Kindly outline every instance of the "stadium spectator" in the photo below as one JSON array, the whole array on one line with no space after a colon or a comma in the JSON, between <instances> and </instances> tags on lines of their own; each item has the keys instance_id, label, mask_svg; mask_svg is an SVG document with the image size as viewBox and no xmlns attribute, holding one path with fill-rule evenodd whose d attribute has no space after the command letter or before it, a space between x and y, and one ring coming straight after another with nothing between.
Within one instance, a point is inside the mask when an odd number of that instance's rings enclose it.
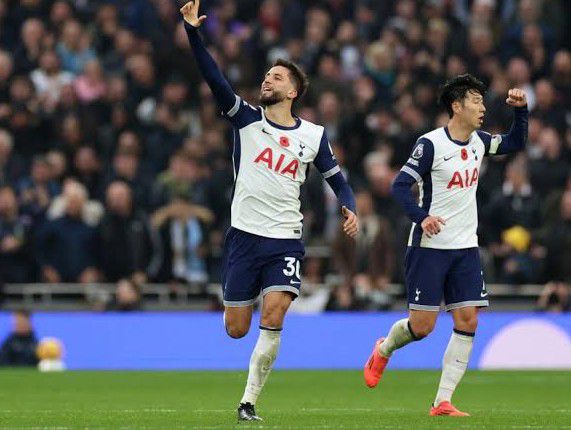
<instances>
[{"instance_id":1,"label":"stadium spectator","mask_svg":"<svg viewBox=\"0 0 571 430\"><path fill-rule=\"evenodd\" d=\"M107 305L106 310L113 311L133 311L140 310L142 306L141 295L141 289L140 285L131 279L120 279L116 284L115 294L112 299Z\"/></svg>"},{"instance_id":2,"label":"stadium spectator","mask_svg":"<svg viewBox=\"0 0 571 430\"><path fill-rule=\"evenodd\" d=\"M571 186L561 196L558 216L543 227L539 237L540 242L546 247L545 269L547 280L571 285Z\"/></svg>"},{"instance_id":3,"label":"stadium spectator","mask_svg":"<svg viewBox=\"0 0 571 430\"><path fill-rule=\"evenodd\" d=\"M0 184L15 184L21 177L23 175L24 169L23 163L19 155L14 152L13 136L5 129L0 129Z\"/></svg>"},{"instance_id":4,"label":"stadium spectator","mask_svg":"<svg viewBox=\"0 0 571 430\"><path fill-rule=\"evenodd\" d=\"M61 60L63 69L77 76L83 72L86 64L95 58L95 53L91 47L89 37L85 32L83 28L79 22L72 19L64 23L61 35L61 39L56 48L59 56Z\"/></svg>"},{"instance_id":5,"label":"stadium spectator","mask_svg":"<svg viewBox=\"0 0 571 430\"><path fill-rule=\"evenodd\" d=\"M78 192L78 190L86 190L84 186L81 183L74 179L69 178L64 181L61 194L54 198L47 211L47 217L50 221L61 217L65 215L67 202L70 195ZM83 206L81 213L82 220L89 226L95 227L99 224L100 220L104 213L103 205L97 200L88 200Z\"/></svg>"},{"instance_id":6,"label":"stadium spectator","mask_svg":"<svg viewBox=\"0 0 571 430\"><path fill-rule=\"evenodd\" d=\"M363 190L356 194L356 205L360 220L360 228L355 241L350 240L347 236L339 232L332 248L334 259L337 269L343 277L345 285L355 290L355 294L365 303L366 300L368 309L386 309L390 307L390 299L386 292L392 278L395 267L394 246L394 239L390 225L384 218L375 213L371 192Z\"/></svg>"},{"instance_id":7,"label":"stadium spectator","mask_svg":"<svg viewBox=\"0 0 571 430\"><path fill-rule=\"evenodd\" d=\"M31 168L31 175L20 180L17 187L21 208L23 213L36 217L41 217L48 208L52 200L60 191L60 186L52 178L50 166L46 158L42 156L36 156L33 161Z\"/></svg>"},{"instance_id":8,"label":"stadium spectator","mask_svg":"<svg viewBox=\"0 0 571 430\"><path fill-rule=\"evenodd\" d=\"M0 367L11 366L9 367L22 366L33 367L37 365L38 361L36 354L37 339L32 326L30 314L28 311L21 310L13 313L12 318L12 322L13 326L12 331L4 341L0 347Z\"/></svg>"},{"instance_id":9,"label":"stadium spectator","mask_svg":"<svg viewBox=\"0 0 571 430\"><path fill-rule=\"evenodd\" d=\"M39 60L44 44L46 34L43 22L37 18L30 18L25 21L21 28L21 36L20 43L14 51L15 72L18 74L26 74L37 68L39 64Z\"/></svg>"},{"instance_id":10,"label":"stadium spectator","mask_svg":"<svg viewBox=\"0 0 571 430\"><path fill-rule=\"evenodd\" d=\"M60 61L58 56L55 51L44 51L41 55L39 61L39 68L35 69L29 76L34 84L36 92L44 111L49 112L53 112L60 99L63 86L69 84L73 81L74 77L72 73L60 70Z\"/></svg>"},{"instance_id":11,"label":"stadium spectator","mask_svg":"<svg viewBox=\"0 0 571 430\"><path fill-rule=\"evenodd\" d=\"M101 257L101 268L106 280L115 282L123 278L130 278L135 280L139 283L145 283L148 278L148 273L153 271L150 265L159 263L155 260L160 258L160 250L156 249L158 245L158 238L153 239L153 233L146 215L135 206L131 189L125 182L115 181L108 186L106 193L106 213L101 222L100 229L101 246L104 251Z\"/></svg>"},{"instance_id":12,"label":"stadium spectator","mask_svg":"<svg viewBox=\"0 0 571 430\"><path fill-rule=\"evenodd\" d=\"M538 310L555 313L559 313L569 311L569 288L568 284L555 282L551 282L545 285L538 299L536 306Z\"/></svg>"},{"instance_id":13,"label":"stadium spectator","mask_svg":"<svg viewBox=\"0 0 571 430\"><path fill-rule=\"evenodd\" d=\"M96 228L89 225L82 219L84 209L87 202L87 190L77 182L67 186L65 198L65 212L63 216L47 221L40 229L38 233L36 254L41 268L42 278L46 283L67 282L90 283L100 280L99 264L100 250L97 232Z\"/></svg>"},{"instance_id":14,"label":"stadium spectator","mask_svg":"<svg viewBox=\"0 0 571 430\"><path fill-rule=\"evenodd\" d=\"M535 86L536 100L537 100L535 109L531 112L533 116L540 119L543 123L551 126L559 131L563 131L565 128L565 112L557 99L555 88L552 82L546 79L541 79L536 82Z\"/></svg>"},{"instance_id":15,"label":"stadium spectator","mask_svg":"<svg viewBox=\"0 0 571 430\"><path fill-rule=\"evenodd\" d=\"M531 183L535 190L541 195L547 195L551 190L564 188L569 172L569 167L568 163L563 157L563 151L561 137L553 127L544 127L538 139L537 146L541 154L538 158L530 161L529 166Z\"/></svg>"},{"instance_id":16,"label":"stadium spectator","mask_svg":"<svg viewBox=\"0 0 571 430\"><path fill-rule=\"evenodd\" d=\"M206 198L206 191L204 182L201 179L201 171L199 161L189 156L184 152L179 151L170 157L169 166L167 170L158 175L153 187L152 195L153 197L153 206L158 207L172 202L175 197L183 198L185 200L197 204L205 204Z\"/></svg>"},{"instance_id":17,"label":"stadium spectator","mask_svg":"<svg viewBox=\"0 0 571 430\"><path fill-rule=\"evenodd\" d=\"M306 120L323 122L348 180L358 188L369 187L377 213L390 223L394 237L393 252L399 265L409 223L388 192L396 170L406 161L413 143L423 132L447 122L434 101L438 87L446 79L469 71L487 83L485 129L494 132L504 131L511 121L511 111L505 107L505 93L512 85L526 90L531 114L526 161L529 171L530 197L522 191L504 194L501 187L514 181L509 159L486 159L479 179L483 252L496 255L497 277L485 279L490 283L505 275L502 263L508 255L501 233L519 224L532 236L527 253L537 265L536 280L551 281L556 272L548 257L539 255L538 242L549 252L543 231L560 221L560 203L570 169L571 135L568 119L571 106L571 55L565 36L566 1L460 1L314 2L265 0L256 2L228 0L210 3L204 39L225 74L248 103L257 104L259 75L279 56L303 63L310 78L310 92L295 111ZM178 197L211 210L216 220L206 228L208 239L203 245L209 255L209 280L217 280L217 260L228 222L233 185L232 134L220 116L208 87L202 82L182 24L170 2L0 1L0 183L14 186L20 199L19 215L34 214L30 230L41 230L45 210L50 221L65 213L65 198L59 192L72 175L88 186L91 201L84 205L83 220L96 227L101 216L105 188L117 179L127 182L133 194L135 208L149 215L159 208L165 208ZM323 181L310 169L303 200L305 218L304 240L330 247L336 235L334 213L338 209ZM48 173L50 185L34 185L38 171ZM391 281L402 281L400 270L393 273ZM35 162L45 155L49 168ZM165 221L162 232L165 240L170 222ZM340 298L354 297L339 290ZM495 217L505 212L511 220Z\"/></svg>"},{"instance_id":18,"label":"stadium spectator","mask_svg":"<svg viewBox=\"0 0 571 430\"><path fill-rule=\"evenodd\" d=\"M207 227L215 220L211 211L205 207L189 203L184 194L180 196L174 196L170 203L154 212L151 219L152 225L160 234L163 258L160 266L154 276L159 281L181 280L194 283L205 283L208 279L206 260L208 250L206 246L208 242L207 233Z\"/></svg>"},{"instance_id":19,"label":"stadium spectator","mask_svg":"<svg viewBox=\"0 0 571 430\"><path fill-rule=\"evenodd\" d=\"M8 89L9 87L9 80L12 75L14 69L14 65L12 56L9 52L0 50L0 107L2 107L2 110L0 110L0 119L3 119L6 115L6 110L10 107L5 104L9 99Z\"/></svg>"},{"instance_id":20,"label":"stadium spectator","mask_svg":"<svg viewBox=\"0 0 571 430\"><path fill-rule=\"evenodd\" d=\"M25 283L34 281L35 266L32 256L31 235L32 231L32 218L20 215L16 195L13 189L7 186L2 186L0 189L0 278L9 283Z\"/></svg>"},{"instance_id":21,"label":"stadium spectator","mask_svg":"<svg viewBox=\"0 0 571 430\"><path fill-rule=\"evenodd\" d=\"M103 193L103 186L102 167L98 156L94 148L90 146L83 146L78 148L74 155L72 170L73 176L87 188L89 198L94 199L101 200Z\"/></svg>"},{"instance_id":22,"label":"stadium spectator","mask_svg":"<svg viewBox=\"0 0 571 430\"><path fill-rule=\"evenodd\" d=\"M490 201L482 210L482 216L486 221L486 226L483 230L490 243L490 250L494 258L497 278L509 282L519 279L517 283L530 282L538 278L538 268L533 266L529 252L531 245L531 232L540 227L541 219L540 201L529 182L526 160L520 155L508 164L506 171L506 179L501 188L492 195ZM525 274L521 273L519 269L526 270Z\"/></svg>"},{"instance_id":23,"label":"stadium spectator","mask_svg":"<svg viewBox=\"0 0 571 430\"><path fill-rule=\"evenodd\" d=\"M76 78L74 82L74 88L78 98L83 104L88 104L96 102L104 96L107 90L103 71L99 62L97 59L92 59L85 64L84 71L81 75Z\"/></svg>"}]
</instances>

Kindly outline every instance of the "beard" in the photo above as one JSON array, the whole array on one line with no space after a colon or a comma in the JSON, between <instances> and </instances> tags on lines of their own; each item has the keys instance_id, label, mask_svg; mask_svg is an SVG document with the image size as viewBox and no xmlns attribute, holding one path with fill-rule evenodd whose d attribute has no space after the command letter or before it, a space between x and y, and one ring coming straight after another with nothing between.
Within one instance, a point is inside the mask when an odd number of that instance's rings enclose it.
<instances>
[{"instance_id":1,"label":"beard","mask_svg":"<svg viewBox=\"0 0 571 430\"><path fill-rule=\"evenodd\" d=\"M279 93L280 92L273 91L269 94L266 95L263 91L260 94L260 104L264 107L272 106L285 100L285 96Z\"/></svg>"}]
</instances>

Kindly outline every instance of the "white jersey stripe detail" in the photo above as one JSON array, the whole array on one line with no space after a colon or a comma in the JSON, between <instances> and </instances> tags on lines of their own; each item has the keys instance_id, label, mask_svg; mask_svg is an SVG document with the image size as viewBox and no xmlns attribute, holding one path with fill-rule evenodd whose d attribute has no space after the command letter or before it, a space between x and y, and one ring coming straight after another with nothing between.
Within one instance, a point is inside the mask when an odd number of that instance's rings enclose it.
<instances>
[{"instance_id":1,"label":"white jersey stripe detail","mask_svg":"<svg viewBox=\"0 0 571 430\"><path fill-rule=\"evenodd\" d=\"M411 168L405 165L400 170L408 174L414 178L417 182L421 182L422 180L421 176L415 171Z\"/></svg>"},{"instance_id":2,"label":"white jersey stripe detail","mask_svg":"<svg viewBox=\"0 0 571 430\"><path fill-rule=\"evenodd\" d=\"M334 167L326 172L322 173L323 178L326 179L336 174L341 171L340 166L338 165Z\"/></svg>"},{"instance_id":3,"label":"white jersey stripe detail","mask_svg":"<svg viewBox=\"0 0 571 430\"><path fill-rule=\"evenodd\" d=\"M232 117L238 112L240 105L241 100L240 97L236 96L236 100L234 106L227 112L227 116L230 117Z\"/></svg>"}]
</instances>

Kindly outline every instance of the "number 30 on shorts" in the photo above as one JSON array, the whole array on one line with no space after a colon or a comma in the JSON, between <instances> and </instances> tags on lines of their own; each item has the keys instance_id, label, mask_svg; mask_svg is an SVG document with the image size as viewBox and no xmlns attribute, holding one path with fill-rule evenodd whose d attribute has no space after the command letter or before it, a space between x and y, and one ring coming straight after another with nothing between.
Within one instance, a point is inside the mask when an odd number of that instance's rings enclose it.
<instances>
[{"instance_id":1,"label":"number 30 on shorts","mask_svg":"<svg viewBox=\"0 0 571 430\"><path fill-rule=\"evenodd\" d=\"M295 274L296 279L300 279L300 261L294 257L285 257L286 264L286 268L282 270L285 276L291 277Z\"/></svg>"}]
</instances>

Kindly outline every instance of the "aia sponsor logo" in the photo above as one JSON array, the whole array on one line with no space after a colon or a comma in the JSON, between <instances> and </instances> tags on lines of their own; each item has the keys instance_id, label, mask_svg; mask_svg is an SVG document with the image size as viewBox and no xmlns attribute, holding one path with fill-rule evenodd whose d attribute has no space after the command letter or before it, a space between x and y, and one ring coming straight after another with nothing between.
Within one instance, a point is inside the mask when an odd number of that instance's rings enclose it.
<instances>
[{"instance_id":1,"label":"aia sponsor logo","mask_svg":"<svg viewBox=\"0 0 571 430\"><path fill-rule=\"evenodd\" d=\"M475 168L470 172L468 169L463 172L456 171L453 175L447 186L447 189L451 189L455 187L462 188L467 188L477 184L479 176L479 172L477 168ZM462 158L464 155L462 152Z\"/></svg>"},{"instance_id":2,"label":"aia sponsor logo","mask_svg":"<svg viewBox=\"0 0 571 430\"><path fill-rule=\"evenodd\" d=\"M299 167L299 161L296 159L287 160L285 154L274 153L271 148L265 148L254 160L255 163L261 165L265 165L267 168L285 176L291 176L292 179L296 179ZM282 138L280 138L280 144L282 144ZM289 147L289 142L287 142L287 143Z\"/></svg>"}]
</instances>

